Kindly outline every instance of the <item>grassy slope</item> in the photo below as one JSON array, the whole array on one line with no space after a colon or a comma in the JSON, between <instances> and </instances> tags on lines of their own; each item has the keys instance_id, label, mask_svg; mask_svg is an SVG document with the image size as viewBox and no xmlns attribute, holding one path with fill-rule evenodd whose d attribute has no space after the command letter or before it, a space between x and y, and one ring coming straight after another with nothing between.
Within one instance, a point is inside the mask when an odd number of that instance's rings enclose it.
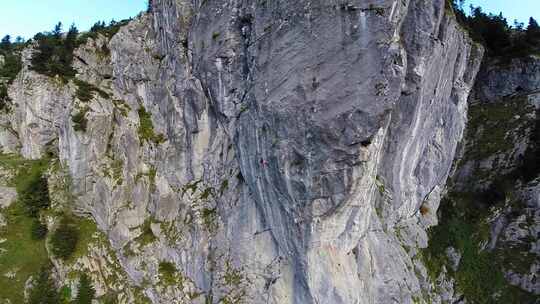
<instances>
[{"instance_id":1,"label":"grassy slope","mask_svg":"<svg viewBox=\"0 0 540 304\"><path fill-rule=\"evenodd\" d=\"M4 241L0 245L1 250L0 259L0 299L10 299L12 303L23 303L23 296L24 286L28 278L43 266L48 260L45 244L43 240L36 241L31 239L30 230L33 220L25 214L22 203L16 201L9 208L0 211L5 217L8 225L0 229L0 239ZM47 161L27 161L15 156L7 155L0 155L0 169L12 171L15 175L7 184L18 188L34 176L41 173L47 166ZM9 271L16 271L16 275L14 279L7 278L4 274Z\"/></svg>"}]
</instances>

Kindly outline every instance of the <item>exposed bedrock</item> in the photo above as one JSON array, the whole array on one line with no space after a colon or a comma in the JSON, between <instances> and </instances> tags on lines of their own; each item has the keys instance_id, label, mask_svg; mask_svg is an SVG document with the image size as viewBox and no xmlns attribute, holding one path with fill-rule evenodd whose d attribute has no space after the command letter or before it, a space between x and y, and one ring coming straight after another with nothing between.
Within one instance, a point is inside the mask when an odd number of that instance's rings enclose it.
<instances>
[{"instance_id":1,"label":"exposed bedrock","mask_svg":"<svg viewBox=\"0 0 540 304\"><path fill-rule=\"evenodd\" d=\"M85 103L77 97L77 84L41 76L28 69L30 50L25 51L25 67L10 88L13 106L7 119L15 132L3 132L0 143L5 151L19 151L26 158L39 158L49 151L56 152L71 180L78 213L91 215L108 237L132 286L139 286L153 303L233 303L237 300L249 303L409 303L425 297L431 291L422 263L403 247L421 248L427 245L426 228L435 223L439 199L465 126L468 97L484 51L467 36L443 0L269 1L216 1L154 0L151 12L134 19L109 41L103 37L92 39L76 51L77 78L104 91ZM159 274L159 262L172 261L179 272L177 284L166 284ZM74 130L73 114L85 110L86 131Z\"/></svg>"}]
</instances>

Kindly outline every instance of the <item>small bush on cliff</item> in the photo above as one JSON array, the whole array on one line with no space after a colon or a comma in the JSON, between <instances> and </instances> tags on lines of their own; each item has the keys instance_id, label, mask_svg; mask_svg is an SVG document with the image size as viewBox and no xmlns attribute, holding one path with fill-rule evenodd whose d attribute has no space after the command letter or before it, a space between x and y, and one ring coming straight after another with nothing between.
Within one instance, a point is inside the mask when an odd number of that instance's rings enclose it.
<instances>
[{"instance_id":1,"label":"small bush on cliff","mask_svg":"<svg viewBox=\"0 0 540 304\"><path fill-rule=\"evenodd\" d=\"M140 124L138 130L139 137L141 144L145 141L150 141L158 144L166 140L162 134L156 134L154 130L153 122L152 121L151 114L141 105L139 108L138 112Z\"/></svg>"},{"instance_id":2,"label":"small bush on cliff","mask_svg":"<svg viewBox=\"0 0 540 304\"><path fill-rule=\"evenodd\" d=\"M78 290L77 295L73 303L76 304L91 304L96 292L89 277L85 274L82 274L80 278L79 286Z\"/></svg>"},{"instance_id":3,"label":"small bush on cliff","mask_svg":"<svg viewBox=\"0 0 540 304\"><path fill-rule=\"evenodd\" d=\"M163 281L165 284L170 285L174 284L176 281L175 277L177 270L174 264L170 262L163 261L159 263L159 271L160 277Z\"/></svg>"},{"instance_id":4,"label":"small bush on cliff","mask_svg":"<svg viewBox=\"0 0 540 304\"><path fill-rule=\"evenodd\" d=\"M152 243L157 240L157 238L154 234L151 228L152 220L153 219L147 219L143 224L141 227L141 233L137 239L135 239L143 245L146 245Z\"/></svg>"},{"instance_id":5,"label":"small bush on cliff","mask_svg":"<svg viewBox=\"0 0 540 304\"><path fill-rule=\"evenodd\" d=\"M52 234L50 240L51 248L54 256L61 259L66 260L72 256L75 251L79 237L79 232L75 226L72 222L68 217L64 216L60 221L59 225L56 229Z\"/></svg>"},{"instance_id":6,"label":"small bush on cliff","mask_svg":"<svg viewBox=\"0 0 540 304\"><path fill-rule=\"evenodd\" d=\"M75 131L80 131L85 132L87 128L87 124L88 120L86 118L86 113L88 112L88 108L85 108L81 109L72 116L73 127Z\"/></svg>"},{"instance_id":7,"label":"small bush on cliff","mask_svg":"<svg viewBox=\"0 0 540 304\"><path fill-rule=\"evenodd\" d=\"M96 93L98 93L100 97L107 99L110 98L110 95L104 91L93 85L84 81L78 79L74 79L74 82L77 87L76 94L77 98L83 102L87 102L93 99Z\"/></svg>"},{"instance_id":8,"label":"small bush on cliff","mask_svg":"<svg viewBox=\"0 0 540 304\"><path fill-rule=\"evenodd\" d=\"M2 109L6 108L7 102L11 101L10 100L8 93L7 86L3 85L5 84L0 84L0 110L4 110Z\"/></svg>"},{"instance_id":9,"label":"small bush on cliff","mask_svg":"<svg viewBox=\"0 0 540 304\"><path fill-rule=\"evenodd\" d=\"M93 86L83 81L82 81L75 79L74 82L77 87L76 91L76 95L79 100L84 102L88 102L89 101L94 97L94 93Z\"/></svg>"},{"instance_id":10,"label":"small bush on cliff","mask_svg":"<svg viewBox=\"0 0 540 304\"><path fill-rule=\"evenodd\" d=\"M84 81L77 79L73 80L77 88L76 91L76 96L81 102L86 103L90 101L95 97L95 93L98 93L100 97L105 99L109 99L110 95L104 91L93 85ZM75 131L80 131L85 132L87 128L88 121L86 115L90 109L87 105L85 105L72 115L73 126Z\"/></svg>"},{"instance_id":11,"label":"small bush on cliff","mask_svg":"<svg viewBox=\"0 0 540 304\"><path fill-rule=\"evenodd\" d=\"M19 196L19 200L23 203L26 212L28 216L36 218L41 210L48 208L50 204L50 199L49 195L47 178L43 176L41 171L19 173L27 176L21 177L20 183L17 184L17 191Z\"/></svg>"},{"instance_id":12,"label":"small bush on cliff","mask_svg":"<svg viewBox=\"0 0 540 304\"><path fill-rule=\"evenodd\" d=\"M48 230L46 225L42 223L37 219L32 220L31 231L31 236L33 240L42 240L46 237Z\"/></svg>"},{"instance_id":13,"label":"small bush on cliff","mask_svg":"<svg viewBox=\"0 0 540 304\"><path fill-rule=\"evenodd\" d=\"M50 266L43 266L37 275L34 276L33 285L29 293L28 304L56 304L60 303L60 297L57 291L53 281L50 275Z\"/></svg>"}]
</instances>

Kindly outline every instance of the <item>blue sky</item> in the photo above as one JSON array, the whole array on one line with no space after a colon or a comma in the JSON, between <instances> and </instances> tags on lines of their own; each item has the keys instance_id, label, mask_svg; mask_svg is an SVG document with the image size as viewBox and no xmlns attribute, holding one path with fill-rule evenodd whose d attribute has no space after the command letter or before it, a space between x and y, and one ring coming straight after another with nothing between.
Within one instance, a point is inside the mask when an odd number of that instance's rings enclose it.
<instances>
[{"instance_id":1,"label":"blue sky","mask_svg":"<svg viewBox=\"0 0 540 304\"><path fill-rule=\"evenodd\" d=\"M64 24L64 29L67 30L70 24L75 22L79 30L88 30L96 21L103 20L109 21L112 19L119 20L135 16L141 11L146 8L146 0L0 0L0 38L9 33L12 37L20 35L26 38L32 38L36 33L47 30L51 30L59 20Z\"/></svg>"},{"instance_id":2,"label":"blue sky","mask_svg":"<svg viewBox=\"0 0 540 304\"><path fill-rule=\"evenodd\" d=\"M477 6L481 6L485 12L490 12L496 14L502 13L507 19L510 25L513 25L513 21L516 19L521 22L528 24L529 17L533 17L540 22L540 0L468 0L466 6L470 4Z\"/></svg>"},{"instance_id":3,"label":"blue sky","mask_svg":"<svg viewBox=\"0 0 540 304\"><path fill-rule=\"evenodd\" d=\"M137 15L140 11L145 9L147 0L1 0L0 19L0 38L9 33L14 37L19 35L29 39L39 32L52 29L57 22L61 20L66 30L71 23L75 22L80 30L86 30L99 19L109 21L114 18L118 20ZM467 0L467 7L470 3L483 7L486 12L492 12L497 14L502 11L511 25L515 19L526 23L531 15L540 21L540 0Z\"/></svg>"}]
</instances>

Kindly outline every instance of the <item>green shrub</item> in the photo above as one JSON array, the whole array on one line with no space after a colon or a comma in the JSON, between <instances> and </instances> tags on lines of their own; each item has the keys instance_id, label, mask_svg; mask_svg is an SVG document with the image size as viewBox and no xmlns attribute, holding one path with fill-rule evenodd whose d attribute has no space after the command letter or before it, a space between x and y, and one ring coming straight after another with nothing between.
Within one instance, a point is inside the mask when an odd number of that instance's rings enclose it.
<instances>
[{"instance_id":1,"label":"green shrub","mask_svg":"<svg viewBox=\"0 0 540 304\"><path fill-rule=\"evenodd\" d=\"M52 234L50 239L51 249L54 256L61 259L66 260L74 254L79 238L79 231L71 221L65 216L61 220L58 227Z\"/></svg>"},{"instance_id":2,"label":"green shrub","mask_svg":"<svg viewBox=\"0 0 540 304\"><path fill-rule=\"evenodd\" d=\"M87 125L88 121L86 117L86 113L88 112L88 108L86 107L76 112L72 117L73 127L75 131L80 131L85 132L87 129Z\"/></svg>"},{"instance_id":3,"label":"green shrub","mask_svg":"<svg viewBox=\"0 0 540 304\"><path fill-rule=\"evenodd\" d=\"M77 295L74 301L74 304L91 304L96 292L92 285L92 283L88 276L86 274L82 274L80 278L80 281L78 290Z\"/></svg>"},{"instance_id":4,"label":"green shrub","mask_svg":"<svg viewBox=\"0 0 540 304\"><path fill-rule=\"evenodd\" d=\"M30 304L56 304L60 303L60 296L56 289L56 288L52 279L50 276L50 266L44 266L34 278L33 285L29 293L28 302Z\"/></svg>"},{"instance_id":5,"label":"green shrub","mask_svg":"<svg viewBox=\"0 0 540 304\"><path fill-rule=\"evenodd\" d=\"M29 172L25 173L21 172L21 174L28 174L25 179L21 183L16 186L19 197L19 199L23 204L27 214L32 217L37 217L40 211L49 207L50 203L50 199L48 189L48 182L46 177L42 176L42 172Z\"/></svg>"},{"instance_id":6,"label":"green shrub","mask_svg":"<svg viewBox=\"0 0 540 304\"><path fill-rule=\"evenodd\" d=\"M101 97L106 99L111 98L109 94L93 85L84 81L78 79L74 79L74 82L77 87L76 92L76 96L80 101L85 103L91 101L95 97L95 93L98 93ZM81 109L79 109L76 113L72 115L73 126L75 131L80 131L85 132L87 128L88 121L86 115L90 109L88 106L84 105Z\"/></svg>"},{"instance_id":7,"label":"green shrub","mask_svg":"<svg viewBox=\"0 0 540 304\"><path fill-rule=\"evenodd\" d=\"M439 211L439 225L431 228L429 232L429 246L422 253L422 257L432 281L436 280L445 265L456 282L456 289L464 295L466 299L472 303L513 303L494 299L493 294L507 294L512 287L506 282L502 269L508 269L508 264L504 260L507 255L511 261L516 261L519 256L506 249L490 251L481 248L489 238L489 224L486 220L489 216L491 206L496 205L500 206L505 203L508 193L498 193L502 188L504 192L513 191L502 186L493 186L481 192L450 192L441 202L441 207ZM446 249L451 246L458 250L461 254L460 264L455 272L450 267ZM500 185L500 182L494 181L494 185Z\"/></svg>"},{"instance_id":8,"label":"green shrub","mask_svg":"<svg viewBox=\"0 0 540 304\"><path fill-rule=\"evenodd\" d=\"M151 114L141 105L138 110L139 119L140 123L138 130L139 138L141 143L145 141L151 141L157 144L165 141L165 138L163 134L156 134L154 130L153 122L152 121Z\"/></svg>"},{"instance_id":9,"label":"green shrub","mask_svg":"<svg viewBox=\"0 0 540 304\"><path fill-rule=\"evenodd\" d=\"M65 285L59 290L60 300L61 302L59 303L66 304L71 302L71 297L72 291L69 285Z\"/></svg>"},{"instance_id":10,"label":"green shrub","mask_svg":"<svg viewBox=\"0 0 540 304\"><path fill-rule=\"evenodd\" d=\"M78 79L74 79L74 82L77 87L76 94L77 98L83 102L87 102L93 99L96 93L98 93L101 97L106 99L111 97L110 96L110 95L102 90L91 84L84 81Z\"/></svg>"},{"instance_id":11,"label":"green shrub","mask_svg":"<svg viewBox=\"0 0 540 304\"><path fill-rule=\"evenodd\" d=\"M164 261L163 261L159 263L159 271L160 277L163 281L165 283L168 285L173 285L176 281L175 277L177 270L174 264L170 262Z\"/></svg>"},{"instance_id":12,"label":"green shrub","mask_svg":"<svg viewBox=\"0 0 540 304\"><path fill-rule=\"evenodd\" d=\"M5 84L0 84L0 110L3 110L6 106L7 102L11 101L10 100L8 93L7 86L3 85Z\"/></svg>"},{"instance_id":13,"label":"green shrub","mask_svg":"<svg viewBox=\"0 0 540 304\"><path fill-rule=\"evenodd\" d=\"M48 229L46 225L41 223L37 218L33 220L31 227L31 236L33 240L43 240L46 236L48 232Z\"/></svg>"},{"instance_id":14,"label":"green shrub","mask_svg":"<svg viewBox=\"0 0 540 304\"><path fill-rule=\"evenodd\" d=\"M88 102L89 101L94 97L93 86L86 82L76 79L75 78L74 82L77 86L76 95L78 99L84 102Z\"/></svg>"},{"instance_id":15,"label":"green shrub","mask_svg":"<svg viewBox=\"0 0 540 304\"><path fill-rule=\"evenodd\" d=\"M142 245L146 245L147 244L152 243L157 239L153 232L152 231L151 227L152 221L151 219L146 219L141 228L142 232L140 236L136 238Z\"/></svg>"},{"instance_id":16,"label":"green shrub","mask_svg":"<svg viewBox=\"0 0 540 304\"><path fill-rule=\"evenodd\" d=\"M3 51L5 52L0 52L0 55L4 55L4 64L0 68L0 78L6 78L9 84L11 84L18 74L22 68L22 64L20 56L18 53Z\"/></svg>"}]
</instances>

